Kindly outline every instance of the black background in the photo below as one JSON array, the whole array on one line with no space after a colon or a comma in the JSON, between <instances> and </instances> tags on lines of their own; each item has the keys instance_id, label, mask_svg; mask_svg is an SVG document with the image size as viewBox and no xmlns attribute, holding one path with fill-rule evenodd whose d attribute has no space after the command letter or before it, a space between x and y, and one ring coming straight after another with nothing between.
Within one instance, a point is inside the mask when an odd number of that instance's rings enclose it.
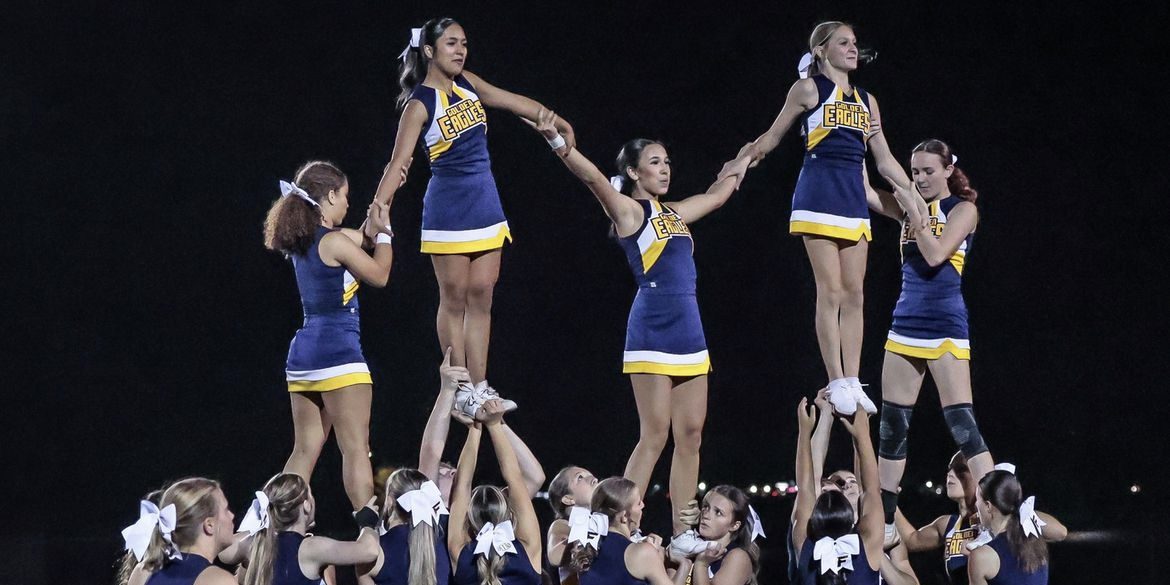
<instances>
[{"instance_id":1,"label":"black background","mask_svg":"<svg viewBox=\"0 0 1170 585\"><path fill-rule=\"evenodd\" d=\"M675 164L671 199L705 190L723 162L767 127L781 107L813 24L827 18L854 22L859 40L881 54L852 77L881 100L884 132L899 161L923 138L950 142L980 195L980 230L964 276L973 347L972 371L980 425L997 459L1017 462L1027 491L1075 530L1149 531L1163 508L1164 331L1162 134L1166 131L1163 84L1165 4L1088 7L1023 3L711 3L687 9L672 3L472 4L249 2L164 9L151 2L15 6L4 15L0 139L8 227L5 231L4 387L5 545L15 553L0 581L106 583L120 528L134 520L137 496L169 479L198 474L219 478L238 511L285 460L292 436L282 368L301 313L291 268L261 245L260 224L283 179L307 159L332 159L351 177L351 226L359 222L391 151L397 119L395 61L412 27L441 14L462 20L470 41L468 68L496 85L540 100L574 123L581 151L609 172L619 144L635 136L665 139ZM638 432L632 393L620 367L625 318L635 288L599 207L532 131L512 115L492 110L490 140L494 171L516 242L506 249L493 312L490 381L522 406L511 420L551 474L570 461L603 476L620 473ZM793 131L722 209L694 226L700 304L713 363L701 478L709 484L776 482L792 477L795 402L824 382L813 327L814 282L799 239L787 236L787 213L803 147ZM426 166L418 160L393 209L396 259L389 287L361 291L364 348L376 381L371 439L375 464L412 464L437 383L436 285L429 259L416 251ZM884 337L900 286L896 224L876 217L866 285L866 334L861 377L878 396ZM948 509L945 500L914 487L941 477L953 447L929 381L913 426L906 498L913 520L924 522ZM1053 582L1153 573L1154 545L1086 538L1054 548ZM336 449L328 445L314 478L324 532L347 527ZM769 533L765 582L777 582L787 498L759 498ZM648 496L650 527L665 530L666 500L658 493ZM849 464L843 431L829 464ZM453 458L463 435L454 431L447 454ZM668 453L653 480L665 484ZM933 554L915 562L935 570Z\"/></svg>"}]
</instances>

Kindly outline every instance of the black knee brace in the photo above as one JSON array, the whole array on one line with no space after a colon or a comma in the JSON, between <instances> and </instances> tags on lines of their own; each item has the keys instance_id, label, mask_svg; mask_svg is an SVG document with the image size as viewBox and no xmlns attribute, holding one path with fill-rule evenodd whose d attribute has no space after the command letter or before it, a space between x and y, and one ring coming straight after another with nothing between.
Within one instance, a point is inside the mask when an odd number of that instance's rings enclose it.
<instances>
[{"instance_id":1,"label":"black knee brace","mask_svg":"<svg viewBox=\"0 0 1170 585\"><path fill-rule=\"evenodd\" d=\"M907 456L907 443L908 431L913 411L913 405L902 405L883 400L880 417L879 444L879 457L890 460L904 460Z\"/></svg>"},{"instance_id":2,"label":"black knee brace","mask_svg":"<svg viewBox=\"0 0 1170 585\"><path fill-rule=\"evenodd\" d=\"M969 403L960 403L943 408L943 415L954 440L964 455L969 459L975 456L988 451L987 447L979 431L973 412L973 405Z\"/></svg>"}]
</instances>

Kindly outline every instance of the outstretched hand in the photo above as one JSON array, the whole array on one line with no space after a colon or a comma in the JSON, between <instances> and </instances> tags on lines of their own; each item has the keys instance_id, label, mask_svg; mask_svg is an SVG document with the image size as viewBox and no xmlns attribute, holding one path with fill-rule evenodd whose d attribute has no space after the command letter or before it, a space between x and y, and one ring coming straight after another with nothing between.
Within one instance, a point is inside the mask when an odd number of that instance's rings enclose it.
<instances>
[{"instance_id":1,"label":"outstretched hand","mask_svg":"<svg viewBox=\"0 0 1170 585\"><path fill-rule=\"evenodd\" d=\"M470 372L464 367L451 365L451 358L452 348L448 347L444 354L444 358L439 368L439 371L442 382L442 388L445 390L455 390L460 383L470 383Z\"/></svg>"},{"instance_id":2,"label":"outstretched hand","mask_svg":"<svg viewBox=\"0 0 1170 585\"><path fill-rule=\"evenodd\" d=\"M746 174L747 170L752 164L750 158L741 155L740 157L726 162L717 176L717 181L721 181L726 178L735 176L736 182L735 188L738 190Z\"/></svg>"},{"instance_id":3,"label":"outstretched hand","mask_svg":"<svg viewBox=\"0 0 1170 585\"><path fill-rule=\"evenodd\" d=\"M552 110L542 107L539 111L536 123L525 118L521 118L539 133L548 141L554 140L561 134L556 126L557 116ZM571 136L565 136L565 145L555 150L560 156L566 156L571 148L574 146L574 142L570 142Z\"/></svg>"},{"instance_id":4,"label":"outstretched hand","mask_svg":"<svg viewBox=\"0 0 1170 585\"><path fill-rule=\"evenodd\" d=\"M811 433L815 425L816 419L816 407L809 407L807 398L802 398L799 403L797 411L799 427L802 436Z\"/></svg>"},{"instance_id":5,"label":"outstretched hand","mask_svg":"<svg viewBox=\"0 0 1170 585\"><path fill-rule=\"evenodd\" d=\"M376 200L372 202L367 211L367 218L362 227L363 234L368 238L372 239L379 233L391 234L389 211L389 204L380 203Z\"/></svg>"},{"instance_id":6,"label":"outstretched hand","mask_svg":"<svg viewBox=\"0 0 1170 585\"><path fill-rule=\"evenodd\" d=\"M864 436L868 437L870 431L868 419L870 415L860 408L852 417L842 417L841 421L851 435L856 438Z\"/></svg>"}]
</instances>

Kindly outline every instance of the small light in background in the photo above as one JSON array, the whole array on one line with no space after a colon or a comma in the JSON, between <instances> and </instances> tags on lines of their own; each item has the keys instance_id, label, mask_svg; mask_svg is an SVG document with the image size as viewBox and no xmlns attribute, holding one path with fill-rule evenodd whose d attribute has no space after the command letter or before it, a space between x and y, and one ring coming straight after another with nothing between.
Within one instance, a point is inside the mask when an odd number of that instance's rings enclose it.
<instances>
[{"instance_id":1,"label":"small light in background","mask_svg":"<svg viewBox=\"0 0 1170 585\"><path fill-rule=\"evenodd\" d=\"M749 492L753 494L757 494L759 490L757 486L753 484L749 488Z\"/></svg>"},{"instance_id":2,"label":"small light in background","mask_svg":"<svg viewBox=\"0 0 1170 585\"><path fill-rule=\"evenodd\" d=\"M1130 488L1130 492L1134 494L1140 493L1142 489L1140 485L1136 484L1132 484Z\"/></svg>"},{"instance_id":3,"label":"small light in background","mask_svg":"<svg viewBox=\"0 0 1170 585\"><path fill-rule=\"evenodd\" d=\"M933 488L933 482L929 480L928 479L925 483L925 487L929 489Z\"/></svg>"},{"instance_id":4,"label":"small light in background","mask_svg":"<svg viewBox=\"0 0 1170 585\"><path fill-rule=\"evenodd\" d=\"M786 482L777 482L776 487L781 491L788 491L790 485Z\"/></svg>"},{"instance_id":5,"label":"small light in background","mask_svg":"<svg viewBox=\"0 0 1170 585\"><path fill-rule=\"evenodd\" d=\"M705 482L700 482L697 487L700 491L704 491L708 488Z\"/></svg>"}]
</instances>

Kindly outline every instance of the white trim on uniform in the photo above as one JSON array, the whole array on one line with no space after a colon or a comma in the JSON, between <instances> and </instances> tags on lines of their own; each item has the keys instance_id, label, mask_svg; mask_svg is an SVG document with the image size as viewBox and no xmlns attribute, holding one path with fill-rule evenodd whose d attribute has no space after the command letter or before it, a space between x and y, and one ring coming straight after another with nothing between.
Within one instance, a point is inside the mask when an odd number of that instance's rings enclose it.
<instances>
[{"instance_id":1,"label":"white trim on uniform","mask_svg":"<svg viewBox=\"0 0 1170 585\"><path fill-rule=\"evenodd\" d=\"M871 221L867 218L853 218L824 213L805 210L792 210L790 218L791 223L799 221L824 225L828 225L852 230L858 227L859 222L864 224L868 230L871 226Z\"/></svg>"},{"instance_id":2,"label":"white trim on uniform","mask_svg":"<svg viewBox=\"0 0 1170 585\"><path fill-rule=\"evenodd\" d=\"M952 343L960 349L970 350L970 342L966 339L958 339L949 337L932 339L919 339L907 337L891 331L887 334L889 340L903 345L928 349L935 349L939 347L944 343L948 341Z\"/></svg>"},{"instance_id":3,"label":"white trim on uniform","mask_svg":"<svg viewBox=\"0 0 1170 585\"><path fill-rule=\"evenodd\" d=\"M469 230L422 230L421 240L429 242L467 242L491 238L499 234L501 229L508 230L509 228L507 220L487 227Z\"/></svg>"},{"instance_id":4,"label":"white trim on uniform","mask_svg":"<svg viewBox=\"0 0 1170 585\"><path fill-rule=\"evenodd\" d=\"M672 365L684 365L699 364L703 363L709 359L707 350L689 354L672 354L663 352L644 350L636 351L625 351L623 362L648 362Z\"/></svg>"},{"instance_id":5,"label":"white trim on uniform","mask_svg":"<svg viewBox=\"0 0 1170 585\"><path fill-rule=\"evenodd\" d=\"M318 381L349 374L362 373L370 373L366 363L357 362L315 370L301 371L290 371L286 370L286 381Z\"/></svg>"}]
</instances>

